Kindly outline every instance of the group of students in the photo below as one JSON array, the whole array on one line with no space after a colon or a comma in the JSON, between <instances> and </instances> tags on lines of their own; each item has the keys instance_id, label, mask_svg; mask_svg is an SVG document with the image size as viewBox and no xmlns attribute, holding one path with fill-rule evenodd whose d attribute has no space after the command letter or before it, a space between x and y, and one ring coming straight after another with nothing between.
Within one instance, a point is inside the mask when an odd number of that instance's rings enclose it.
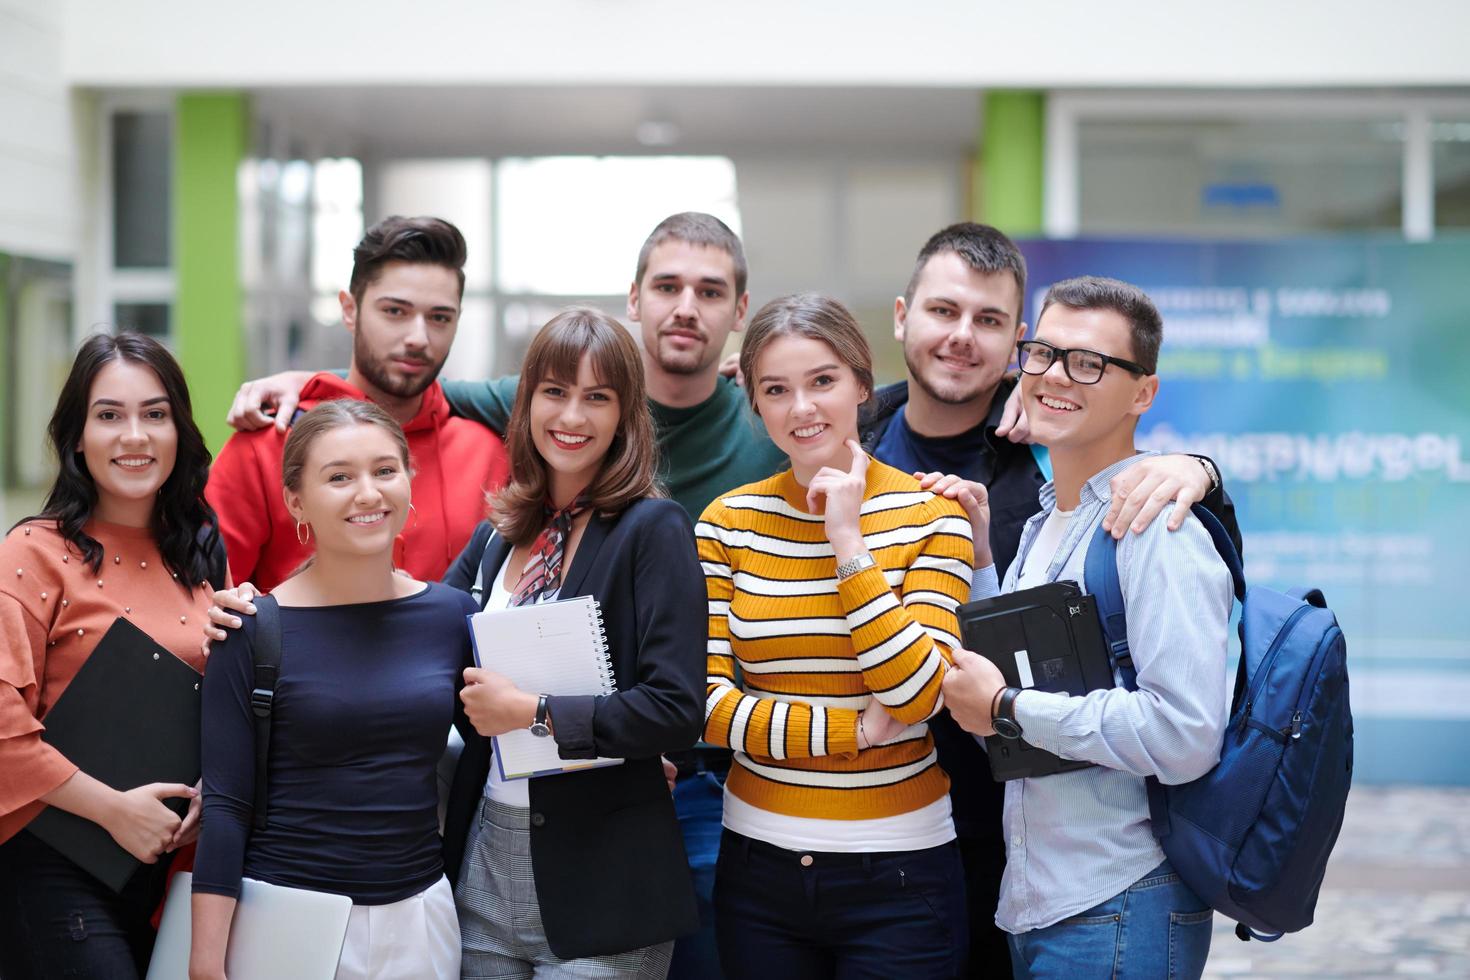
<instances>
[{"instance_id":1,"label":"group of students","mask_svg":"<svg viewBox=\"0 0 1470 980\"><path fill-rule=\"evenodd\" d=\"M41 514L14 527L3 546L18 569L0 596L0 976L137 976L145 966L167 856L202 831L194 871L192 977L219 977L241 878L349 895L354 905L338 977L725 976L1199 975L1208 949L1210 910L1173 875L1149 833L1143 776L1185 781L1213 766L1224 722L1224 649L1231 585L1187 504L1231 512L1209 460L1135 454L1132 431L1157 392L1158 313L1139 289L1109 280L1078 279L1052 287L1030 341L1021 317L1025 264L1005 235L981 225L953 225L926 244L894 316L911 383L876 388L867 338L840 302L814 293L775 299L750 318L740 240L711 215L678 214L659 224L642 248L627 305L642 347L618 321L590 308L560 312L532 339L518 381L437 383L463 292L464 239L439 219L386 219L364 236L341 304L355 343L348 376L288 374L243 386L231 415L238 428L211 472L178 367L161 347L134 334L89 339L72 369L50 429L62 470ZM119 794L81 773L40 739L45 716L111 619L121 614L199 668L201 624L216 639L203 677L202 788L154 785ZM1123 537L1118 558L1140 687L1071 698L1006 688L993 664L961 650L955 609L967 599L1070 575L1097 524ZM588 594L601 605L617 688L610 696L547 697L473 664L466 614ZM282 631L263 829L255 825L251 586L213 594L207 580L220 537L235 581L268 588ZM148 866L115 896L22 828L46 804L93 819ZM998 711L1032 743L1100 766L996 788L975 735L991 734ZM489 737L524 728L553 739L562 758L622 757L624 764L525 780L501 779ZM451 724L464 738L441 835L435 772ZM725 338L743 328L738 384L719 372ZM1051 458L1015 441L1017 407ZM159 802L172 794L191 798L183 820Z\"/></svg>"}]
</instances>

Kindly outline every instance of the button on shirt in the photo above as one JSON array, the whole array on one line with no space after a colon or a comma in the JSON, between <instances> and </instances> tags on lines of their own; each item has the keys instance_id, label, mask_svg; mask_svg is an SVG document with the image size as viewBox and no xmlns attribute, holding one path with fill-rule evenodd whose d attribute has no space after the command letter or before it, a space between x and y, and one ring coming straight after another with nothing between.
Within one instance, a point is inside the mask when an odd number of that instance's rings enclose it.
<instances>
[{"instance_id":1,"label":"button on shirt","mask_svg":"<svg viewBox=\"0 0 1470 980\"><path fill-rule=\"evenodd\" d=\"M1048 926L1117 895L1165 859L1150 829L1145 776L1157 776L1164 784L1179 784L1203 776L1218 760L1226 718L1226 653L1232 594L1230 575L1203 526L1191 515L1177 532L1167 530L1168 507L1143 533L1125 535L1117 549L1120 584L1127 608L1128 639L1137 674L1137 692L1116 687L1075 697L1026 690L1015 700L1015 714L1027 742L1067 758L1095 762L1090 768L1007 783L1004 819L1008 858L995 922L1009 933L1020 933ZM1048 566L1045 580L1071 579L1082 583L1087 546L1110 505L1110 479L1145 456L1141 453L1105 469L1083 485L1078 506ZM1029 551L1057 502L1053 483L1040 490L1041 511L1023 530L1018 558L1008 570L1002 592L1014 591Z\"/></svg>"}]
</instances>

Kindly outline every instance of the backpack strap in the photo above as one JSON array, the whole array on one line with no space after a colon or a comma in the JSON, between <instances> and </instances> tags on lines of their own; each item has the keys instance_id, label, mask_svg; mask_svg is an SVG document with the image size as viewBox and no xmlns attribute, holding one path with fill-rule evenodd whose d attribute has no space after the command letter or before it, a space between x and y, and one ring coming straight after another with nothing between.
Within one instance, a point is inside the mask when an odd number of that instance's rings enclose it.
<instances>
[{"instance_id":1,"label":"backpack strap","mask_svg":"<svg viewBox=\"0 0 1470 980\"><path fill-rule=\"evenodd\" d=\"M1127 636L1126 613L1117 566L1117 540L1099 524L1089 545L1085 558L1084 587L1094 598L1115 674L1124 689L1137 691L1137 671L1132 659ZM1199 504L1191 510L1206 528L1218 553L1229 569L1236 598L1244 602L1246 587L1241 562L1224 526L1214 514ZM1165 790L1155 777L1146 780L1150 810L1151 827L1156 838L1162 839L1170 834L1171 826ZM1243 656L1237 672L1237 689L1244 683L1245 664Z\"/></svg>"},{"instance_id":2,"label":"backpack strap","mask_svg":"<svg viewBox=\"0 0 1470 980\"><path fill-rule=\"evenodd\" d=\"M267 827L268 777L268 759L274 695L282 659L281 634L278 605L272 596L258 596L253 601L256 607L256 627L252 644L253 684L250 701L254 722L255 747L253 827L257 832Z\"/></svg>"}]
</instances>

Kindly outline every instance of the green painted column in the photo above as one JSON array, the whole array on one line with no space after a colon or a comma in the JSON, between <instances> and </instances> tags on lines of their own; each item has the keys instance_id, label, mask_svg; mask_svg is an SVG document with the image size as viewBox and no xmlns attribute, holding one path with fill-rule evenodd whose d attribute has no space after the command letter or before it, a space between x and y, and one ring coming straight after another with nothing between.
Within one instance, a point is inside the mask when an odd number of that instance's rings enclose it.
<instances>
[{"instance_id":1,"label":"green painted column","mask_svg":"<svg viewBox=\"0 0 1470 980\"><path fill-rule=\"evenodd\" d=\"M237 169L247 153L248 105L246 96L239 93L180 93L175 118L172 255L177 288L172 321L176 350L190 387L195 419L212 450L217 452L230 433L224 419L235 391L244 377L243 300L239 271Z\"/></svg>"},{"instance_id":2,"label":"green painted column","mask_svg":"<svg viewBox=\"0 0 1470 980\"><path fill-rule=\"evenodd\" d=\"M1044 175L1045 93L1037 91L988 91L983 101L978 166L975 173L972 199L975 219L996 226L1014 238L1041 235L1043 227Z\"/></svg>"}]
</instances>

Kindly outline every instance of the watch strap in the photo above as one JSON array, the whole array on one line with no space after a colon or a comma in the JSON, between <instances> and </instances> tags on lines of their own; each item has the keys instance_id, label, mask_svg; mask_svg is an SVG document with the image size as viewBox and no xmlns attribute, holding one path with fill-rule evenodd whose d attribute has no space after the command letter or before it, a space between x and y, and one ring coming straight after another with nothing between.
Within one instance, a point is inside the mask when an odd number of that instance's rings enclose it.
<instances>
[{"instance_id":1,"label":"watch strap","mask_svg":"<svg viewBox=\"0 0 1470 980\"><path fill-rule=\"evenodd\" d=\"M868 568L876 566L876 562L871 554L864 553L841 562L836 567L836 576L839 581L845 580Z\"/></svg>"}]
</instances>

